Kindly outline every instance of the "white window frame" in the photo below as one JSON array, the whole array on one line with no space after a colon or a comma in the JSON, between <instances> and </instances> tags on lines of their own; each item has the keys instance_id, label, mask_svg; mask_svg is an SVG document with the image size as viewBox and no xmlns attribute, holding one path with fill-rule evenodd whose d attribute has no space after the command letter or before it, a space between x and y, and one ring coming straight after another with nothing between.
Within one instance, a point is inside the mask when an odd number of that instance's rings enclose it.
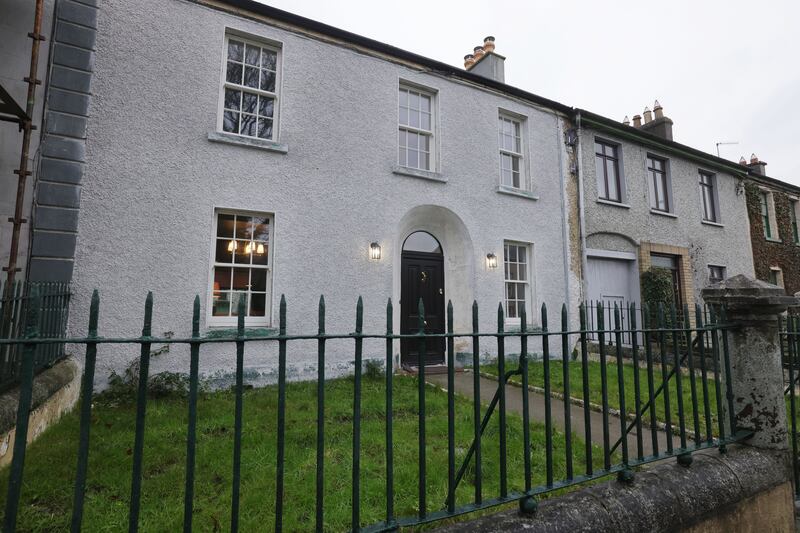
<instances>
[{"instance_id":1,"label":"white window frame","mask_svg":"<svg viewBox=\"0 0 800 533\"><path fill-rule=\"evenodd\" d=\"M718 182L717 174L703 169L698 169L698 185L700 192L701 221L713 224L721 224L722 220L719 201ZM716 218L712 220L705 217L705 201L704 188L706 187L702 182L703 176L709 177L710 183L712 207Z\"/></svg>"},{"instance_id":2,"label":"white window frame","mask_svg":"<svg viewBox=\"0 0 800 533\"><path fill-rule=\"evenodd\" d=\"M770 266L770 274L775 274L777 282L776 285L780 287L785 288L784 283L783 271L780 267L776 266ZM766 281L771 282L771 279Z\"/></svg>"},{"instance_id":3,"label":"white window frame","mask_svg":"<svg viewBox=\"0 0 800 533\"><path fill-rule=\"evenodd\" d=\"M792 239L795 244L800 244L800 199L791 195L788 199L789 200L790 218L790 230L792 234ZM795 227L798 230L795 232Z\"/></svg>"},{"instance_id":4,"label":"white window frame","mask_svg":"<svg viewBox=\"0 0 800 533\"><path fill-rule=\"evenodd\" d=\"M396 146L397 162L399 167L415 171L428 172L436 172L438 167L437 132L437 122L438 118L437 107L437 91L433 89L422 86L402 80L400 80L398 85L397 94L397 141ZM411 92L428 97L430 100L430 130L426 130L421 128L402 124L400 114L400 93L403 91ZM414 133L428 137L429 149L429 168L411 167L403 163L400 159L400 140L401 132L409 132Z\"/></svg>"},{"instance_id":5,"label":"white window frame","mask_svg":"<svg viewBox=\"0 0 800 533\"><path fill-rule=\"evenodd\" d=\"M506 325L513 326L521 326L521 317L508 317L508 283L525 284L525 294L524 307L528 324L534 323L532 312L532 308L534 296L533 269L533 246L531 243L511 240L503 240L503 255L502 259L504 276L503 283L504 321ZM514 246L526 249L526 260L525 269L526 277L525 281L509 279L506 275L506 265L507 259L506 248L509 246ZM513 301L519 301L518 298ZM520 264L517 260L516 264Z\"/></svg>"},{"instance_id":6,"label":"white window frame","mask_svg":"<svg viewBox=\"0 0 800 533\"><path fill-rule=\"evenodd\" d=\"M247 139L268 142L277 142L280 137L280 110L282 75L282 55L283 46L280 42L254 36L250 36L231 29L226 29L223 46L218 102L217 125L217 131L225 135L233 135ZM224 131L223 127L225 104L225 92L226 88L274 98L272 123L273 127L271 139ZM231 83L227 81L228 46L231 39L272 51L276 53L276 67L275 92L273 93Z\"/></svg>"},{"instance_id":7,"label":"white window frame","mask_svg":"<svg viewBox=\"0 0 800 533\"><path fill-rule=\"evenodd\" d=\"M672 191L671 171L670 159L653 153L647 153L645 159L645 174L648 185L649 203L651 212L675 214L675 209ZM652 172L659 172L651 170L650 160L663 163L664 191L664 199L667 209L662 209L657 206L655 185L653 178Z\"/></svg>"},{"instance_id":8,"label":"white window frame","mask_svg":"<svg viewBox=\"0 0 800 533\"><path fill-rule=\"evenodd\" d=\"M722 265L711 264L707 265L708 269L708 277L709 283L716 283L716 281L713 281L711 273L712 269L721 269L722 273L722 277L720 281L727 278L727 268Z\"/></svg>"},{"instance_id":9,"label":"white window frame","mask_svg":"<svg viewBox=\"0 0 800 533\"><path fill-rule=\"evenodd\" d=\"M597 198L597 202L612 205L616 205L626 207L628 199L626 179L624 167L624 161L623 146L620 142L604 137L595 136L592 143L593 165L595 173L595 178ZM605 185L605 176L600 176L597 172L597 153L596 144L602 144L613 148L615 152L617 179L619 190L618 199L607 198L602 195Z\"/></svg>"},{"instance_id":10,"label":"white window frame","mask_svg":"<svg viewBox=\"0 0 800 533\"><path fill-rule=\"evenodd\" d=\"M206 323L208 327L236 327L238 323L238 317L234 316L225 317L213 316L214 271L216 267L229 268L237 268L237 263L217 263L216 258L216 248L218 221L219 215L236 215L269 218L269 229L267 259L267 265L242 265L241 267L261 269L266 271L266 283L265 312L263 317L245 317L245 327L270 327L271 323L273 294L272 285L274 258L274 230L275 218L273 213L252 211L248 210L224 208L214 208L213 215L209 269L209 283L207 293L207 304Z\"/></svg>"},{"instance_id":11,"label":"white window frame","mask_svg":"<svg viewBox=\"0 0 800 533\"><path fill-rule=\"evenodd\" d=\"M759 216L763 218L761 199L761 195L766 194L767 214L770 236L764 234L764 238L769 241L781 242L781 241L777 224L775 207L774 194L771 190L764 188L759 188Z\"/></svg>"},{"instance_id":12,"label":"white window frame","mask_svg":"<svg viewBox=\"0 0 800 533\"><path fill-rule=\"evenodd\" d=\"M526 137L525 132L527 125L527 118L501 109L498 114L498 141L499 160L498 164L499 172L499 182L501 187L517 190L530 191L527 168L527 158L525 157L526 147ZM519 151L508 150L503 147L500 141L500 136L502 132L499 127L502 122L510 122L519 127ZM503 155L507 155L511 157L519 159L519 187L516 187L512 184L503 183Z\"/></svg>"}]
</instances>

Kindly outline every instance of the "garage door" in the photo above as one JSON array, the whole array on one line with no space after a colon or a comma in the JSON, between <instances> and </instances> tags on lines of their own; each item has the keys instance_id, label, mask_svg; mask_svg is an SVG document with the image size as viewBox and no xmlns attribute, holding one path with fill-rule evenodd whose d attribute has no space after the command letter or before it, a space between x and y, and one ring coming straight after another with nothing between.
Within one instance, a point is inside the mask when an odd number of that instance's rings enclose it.
<instances>
[{"instance_id":1,"label":"garage door","mask_svg":"<svg viewBox=\"0 0 800 533\"><path fill-rule=\"evenodd\" d=\"M613 308L615 304L626 310L630 302L636 302L638 308L638 278L635 260L590 256L587 260L587 294L589 302L595 306L599 302L603 302L606 311L604 315L605 327L609 329L613 328L614 322ZM620 316L623 320L622 328L628 327L627 311ZM596 310L590 312L589 323L596 324Z\"/></svg>"}]
</instances>

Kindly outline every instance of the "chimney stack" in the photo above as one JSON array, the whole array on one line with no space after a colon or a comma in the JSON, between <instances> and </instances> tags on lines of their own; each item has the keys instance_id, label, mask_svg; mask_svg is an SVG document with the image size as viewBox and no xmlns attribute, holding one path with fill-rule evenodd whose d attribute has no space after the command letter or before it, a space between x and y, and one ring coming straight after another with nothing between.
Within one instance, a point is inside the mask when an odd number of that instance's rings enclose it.
<instances>
[{"instance_id":1,"label":"chimney stack","mask_svg":"<svg viewBox=\"0 0 800 533\"><path fill-rule=\"evenodd\" d=\"M641 115L636 114L638 115L634 115L633 120L633 127L637 128L641 127L642 123L642 119Z\"/></svg>"},{"instance_id":2,"label":"chimney stack","mask_svg":"<svg viewBox=\"0 0 800 533\"><path fill-rule=\"evenodd\" d=\"M652 118L650 110L646 106L644 113L646 122L642 125L637 125L634 116L634 126L665 139L671 141L673 140L672 130L673 122L671 119L664 115L663 108L657 99L654 103L655 118Z\"/></svg>"},{"instance_id":3,"label":"chimney stack","mask_svg":"<svg viewBox=\"0 0 800 533\"><path fill-rule=\"evenodd\" d=\"M476 46L472 54L465 55L465 69L473 73L504 84L504 65L505 57L495 52L495 38L491 36L484 37L483 46Z\"/></svg>"},{"instance_id":4,"label":"chimney stack","mask_svg":"<svg viewBox=\"0 0 800 533\"><path fill-rule=\"evenodd\" d=\"M758 157L753 153L751 156L750 161L747 165L754 174L761 176L766 176L766 172L765 168L767 163L763 161L760 161Z\"/></svg>"}]
</instances>

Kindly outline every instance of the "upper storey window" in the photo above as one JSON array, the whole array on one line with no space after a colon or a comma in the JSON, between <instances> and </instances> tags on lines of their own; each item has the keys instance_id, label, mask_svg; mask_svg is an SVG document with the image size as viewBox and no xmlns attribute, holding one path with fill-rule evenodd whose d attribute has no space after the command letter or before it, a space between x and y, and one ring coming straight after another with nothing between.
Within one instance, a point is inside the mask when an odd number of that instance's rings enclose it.
<instances>
[{"instance_id":1,"label":"upper storey window","mask_svg":"<svg viewBox=\"0 0 800 533\"><path fill-rule=\"evenodd\" d=\"M666 160L652 156L647 156L647 171L650 195L650 208L656 211L667 212L672 212L671 200L671 194L669 178L667 170L668 165Z\"/></svg>"},{"instance_id":2,"label":"upper storey window","mask_svg":"<svg viewBox=\"0 0 800 533\"><path fill-rule=\"evenodd\" d=\"M500 169L501 185L518 189L525 189L525 180L522 141L522 124L520 120L501 114L499 117L499 137Z\"/></svg>"},{"instance_id":3,"label":"upper storey window","mask_svg":"<svg viewBox=\"0 0 800 533\"><path fill-rule=\"evenodd\" d=\"M707 172L699 171L699 180L702 203L703 215L703 221L719 223L719 213L717 195L716 176Z\"/></svg>"},{"instance_id":4,"label":"upper storey window","mask_svg":"<svg viewBox=\"0 0 800 533\"><path fill-rule=\"evenodd\" d=\"M399 166L419 170L430 171L434 170L434 137L433 94L419 89L401 85L399 89Z\"/></svg>"},{"instance_id":5,"label":"upper storey window","mask_svg":"<svg viewBox=\"0 0 800 533\"><path fill-rule=\"evenodd\" d=\"M619 170L619 146L602 141L595 140L595 145L596 173L598 189L598 195L600 199L613 202L621 203L623 199L622 182Z\"/></svg>"},{"instance_id":6,"label":"upper storey window","mask_svg":"<svg viewBox=\"0 0 800 533\"><path fill-rule=\"evenodd\" d=\"M243 136L275 141L277 134L279 49L230 35L226 38L226 54L225 69L222 87L222 111L220 119L222 131Z\"/></svg>"}]
</instances>

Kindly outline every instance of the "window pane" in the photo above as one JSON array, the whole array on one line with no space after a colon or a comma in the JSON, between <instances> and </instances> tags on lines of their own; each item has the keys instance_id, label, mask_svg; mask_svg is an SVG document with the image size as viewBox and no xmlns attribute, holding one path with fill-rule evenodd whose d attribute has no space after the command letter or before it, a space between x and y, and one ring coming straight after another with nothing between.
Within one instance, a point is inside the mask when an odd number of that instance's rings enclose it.
<instances>
[{"instance_id":1,"label":"window pane","mask_svg":"<svg viewBox=\"0 0 800 533\"><path fill-rule=\"evenodd\" d=\"M250 311L249 315L261 317L265 316L266 304L266 294L251 294Z\"/></svg>"},{"instance_id":2,"label":"window pane","mask_svg":"<svg viewBox=\"0 0 800 533\"><path fill-rule=\"evenodd\" d=\"M515 299L516 295L516 285L513 283L506 283L507 293L507 300L511 300Z\"/></svg>"},{"instance_id":3,"label":"window pane","mask_svg":"<svg viewBox=\"0 0 800 533\"><path fill-rule=\"evenodd\" d=\"M217 220L217 236L224 237L234 237L234 215L228 214L219 214Z\"/></svg>"},{"instance_id":4,"label":"window pane","mask_svg":"<svg viewBox=\"0 0 800 533\"><path fill-rule=\"evenodd\" d=\"M229 89L225 89L225 95L224 106L226 109L239 110L241 100L242 92L240 91Z\"/></svg>"},{"instance_id":5,"label":"window pane","mask_svg":"<svg viewBox=\"0 0 800 533\"><path fill-rule=\"evenodd\" d=\"M403 146L399 147L399 164L402 166L408 166L407 155L407 151Z\"/></svg>"},{"instance_id":6,"label":"window pane","mask_svg":"<svg viewBox=\"0 0 800 533\"><path fill-rule=\"evenodd\" d=\"M252 269L251 274L251 283L250 290L255 291L266 291L266 285L267 271L264 269Z\"/></svg>"},{"instance_id":7,"label":"window pane","mask_svg":"<svg viewBox=\"0 0 800 533\"><path fill-rule=\"evenodd\" d=\"M228 132L239 133L239 121L240 115L238 112L230 111L224 111L223 116L223 131Z\"/></svg>"},{"instance_id":8,"label":"window pane","mask_svg":"<svg viewBox=\"0 0 800 533\"><path fill-rule=\"evenodd\" d=\"M253 247L252 254L252 264L257 265L267 265L268 263L269 245L265 243L260 243L256 242Z\"/></svg>"},{"instance_id":9,"label":"window pane","mask_svg":"<svg viewBox=\"0 0 800 533\"><path fill-rule=\"evenodd\" d=\"M605 186L604 163L604 159L600 156L596 156L596 175L598 190L598 195L602 198L608 198L608 191Z\"/></svg>"},{"instance_id":10,"label":"window pane","mask_svg":"<svg viewBox=\"0 0 800 533\"><path fill-rule=\"evenodd\" d=\"M515 247L518 249L518 262L522 263L526 263L526 249L524 246Z\"/></svg>"},{"instance_id":11,"label":"window pane","mask_svg":"<svg viewBox=\"0 0 800 533\"><path fill-rule=\"evenodd\" d=\"M231 290L231 274L232 269L225 267L215 267L214 272L214 291L223 290Z\"/></svg>"},{"instance_id":12,"label":"window pane","mask_svg":"<svg viewBox=\"0 0 800 533\"><path fill-rule=\"evenodd\" d=\"M236 217L235 231L235 235L237 239L250 239L252 235L252 218L248 216L238 215Z\"/></svg>"},{"instance_id":13,"label":"window pane","mask_svg":"<svg viewBox=\"0 0 800 533\"><path fill-rule=\"evenodd\" d=\"M400 88L399 97L400 106L404 106L407 107L408 105L408 92L405 90L401 89Z\"/></svg>"},{"instance_id":14,"label":"window pane","mask_svg":"<svg viewBox=\"0 0 800 533\"><path fill-rule=\"evenodd\" d=\"M240 134L255 137L256 135L256 128L257 124L256 115L242 115Z\"/></svg>"},{"instance_id":15,"label":"window pane","mask_svg":"<svg viewBox=\"0 0 800 533\"><path fill-rule=\"evenodd\" d=\"M417 112L420 108L419 99L419 93L409 92L409 103L408 107L412 110L417 110Z\"/></svg>"},{"instance_id":16,"label":"window pane","mask_svg":"<svg viewBox=\"0 0 800 533\"><path fill-rule=\"evenodd\" d=\"M431 100L430 96L420 95L420 102L421 106L420 107L421 111L426 112L430 112L431 110Z\"/></svg>"},{"instance_id":17,"label":"window pane","mask_svg":"<svg viewBox=\"0 0 800 533\"><path fill-rule=\"evenodd\" d=\"M250 251L251 246L248 246L251 241L239 240L235 241L236 248L234 254L234 262L240 264L249 264L250 260L251 250Z\"/></svg>"},{"instance_id":18,"label":"window pane","mask_svg":"<svg viewBox=\"0 0 800 533\"><path fill-rule=\"evenodd\" d=\"M256 113L257 106L258 102L258 96L252 93L244 92L242 100L242 111L246 113Z\"/></svg>"},{"instance_id":19,"label":"window pane","mask_svg":"<svg viewBox=\"0 0 800 533\"><path fill-rule=\"evenodd\" d=\"M422 114L421 112L421 117L420 128L429 131L431 130L431 117L430 113L427 113L423 112Z\"/></svg>"},{"instance_id":20,"label":"window pane","mask_svg":"<svg viewBox=\"0 0 800 533\"><path fill-rule=\"evenodd\" d=\"M402 125L408 125L409 123L409 111L407 107L401 106L399 112L399 123Z\"/></svg>"},{"instance_id":21,"label":"window pane","mask_svg":"<svg viewBox=\"0 0 800 533\"><path fill-rule=\"evenodd\" d=\"M230 313L230 293L214 291L212 298L212 315L216 317L227 317Z\"/></svg>"},{"instance_id":22,"label":"window pane","mask_svg":"<svg viewBox=\"0 0 800 533\"><path fill-rule=\"evenodd\" d=\"M608 175L608 198L619 202L620 198L619 191L617 185L616 167L613 161L607 161L606 168Z\"/></svg>"},{"instance_id":23,"label":"window pane","mask_svg":"<svg viewBox=\"0 0 800 533\"><path fill-rule=\"evenodd\" d=\"M258 121L258 137L264 139L272 139L272 135L273 123L272 119L266 119L260 118Z\"/></svg>"},{"instance_id":24,"label":"window pane","mask_svg":"<svg viewBox=\"0 0 800 533\"><path fill-rule=\"evenodd\" d=\"M261 63L261 67L270 70L275 71L277 68L277 53L270 50L262 49Z\"/></svg>"},{"instance_id":25,"label":"window pane","mask_svg":"<svg viewBox=\"0 0 800 533\"><path fill-rule=\"evenodd\" d=\"M429 170L431 169L430 162L430 154L426 152L422 152L421 154L420 152L420 168L425 170Z\"/></svg>"},{"instance_id":26,"label":"window pane","mask_svg":"<svg viewBox=\"0 0 800 533\"><path fill-rule=\"evenodd\" d=\"M244 78L243 85L254 88L259 88L259 69L254 67L245 67Z\"/></svg>"},{"instance_id":27,"label":"window pane","mask_svg":"<svg viewBox=\"0 0 800 533\"><path fill-rule=\"evenodd\" d=\"M230 294L231 298L231 311L230 316L238 316L238 306L240 300L244 300L245 305L245 309L247 309L247 293L239 293L235 292Z\"/></svg>"},{"instance_id":28,"label":"window pane","mask_svg":"<svg viewBox=\"0 0 800 533\"><path fill-rule=\"evenodd\" d=\"M233 256L232 252L230 249L234 246L230 244L233 242L235 246L235 241L227 239L217 239L216 246L215 261L221 263L231 263Z\"/></svg>"},{"instance_id":29,"label":"window pane","mask_svg":"<svg viewBox=\"0 0 800 533\"><path fill-rule=\"evenodd\" d=\"M245 63L249 65L258 65L260 56L260 47L255 46L248 44L246 46Z\"/></svg>"},{"instance_id":30,"label":"window pane","mask_svg":"<svg viewBox=\"0 0 800 533\"><path fill-rule=\"evenodd\" d=\"M241 62L243 57L244 43L234 40L230 40L228 46L228 59Z\"/></svg>"},{"instance_id":31,"label":"window pane","mask_svg":"<svg viewBox=\"0 0 800 533\"><path fill-rule=\"evenodd\" d=\"M510 244L507 248L507 261L514 262L518 261L517 260L517 247Z\"/></svg>"},{"instance_id":32,"label":"window pane","mask_svg":"<svg viewBox=\"0 0 800 533\"><path fill-rule=\"evenodd\" d=\"M518 318L517 313L516 305L512 302L507 302L507 318Z\"/></svg>"},{"instance_id":33,"label":"window pane","mask_svg":"<svg viewBox=\"0 0 800 533\"><path fill-rule=\"evenodd\" d=\"M259 96L259 115L263 117L272 118L274 111L274 99L269 97Z\"/></svg>"},{"instance_id":34,"label":"window pane","mask_svg":"<svg viewBox=\"0 0 800 533\"><path fill-rule=\"evenodd\" d=\"M518 265L515 263L510 263L508 269L509 273L507 278L511 280L515 280L519 279L518 269Z\"/></svg>"},{"instance_id":35,"label":"window pane","mask_svg":"<svg viewBox=\"0 0 800 533\"><path fill-rule=\"evenodd\" d=\"M418 141L419 149L426 152L430 152L430 137L426 135L419 135L418 137Z\"/></svg>"},{"instance_id":36,"label":"window pane","mask_svg":"<svg viewBox=\"0 0 800 533\"><path fill-rule=\"evenodd\" d=\"M276 73L271 71L261 69L261 74L260 89L264 91L271 92L275 93L276 79Z\"/></svg>"},{"instance_id":37,"label":"window pane","mask_svg":"<svg viewBox=\"0 0 800 533\"><path fill-rule=\"evenodd\" d=\"M234 268L233 271L232 285L234 290L248 290L250 284L249 280L250 270L249 268Z\"/></svg>"},{"instance_id":38,"label":"window pane","mask_svg":"<svg viewBox=\"0 0 800 533\"><path fill-rule=\"evenodd\" d=\"M233 83L241 85L242 81L242 76L243 68L241 64L235 63L229 61L227 64L226 76L226 80L231 83Z\"/></svg>"},{"instance_id":39,"label":"window pane","mask_svg":"<svg viewBox=\"0 0 800 533\"><path fill-rule=\"evenodd\" d=\"M412 168L419 168L419 159L418 152L414 150L409 150L408 153L408 166Z\"/></svg>"},{"instance_id":40,"label":"window pane","mask_svg":"<svg viewBox=\"0 0 800 533\"><path fill-rule=\"evenodd\" d=\"M415 109L411 109L410 108L409 113L408 125L416 128L420 127L419 112L414 110Z\"/></svg>"}]
</instances>

